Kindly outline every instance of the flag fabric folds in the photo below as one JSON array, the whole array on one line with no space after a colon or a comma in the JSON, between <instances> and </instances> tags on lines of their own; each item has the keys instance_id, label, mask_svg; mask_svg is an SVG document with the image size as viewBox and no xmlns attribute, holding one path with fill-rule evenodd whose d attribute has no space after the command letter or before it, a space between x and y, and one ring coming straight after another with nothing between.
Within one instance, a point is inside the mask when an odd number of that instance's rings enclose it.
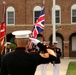
<instances>
[{"instance_id":1,"label":"flag fabric folds","mask_svg":"<svg viewBox=\"0 0 76 75\"><path fill-rule=\"evenodd\" d=\"M39 16L37 20L36 19L36 23L35 23L33 28L31 37L33 38L37 38L37 35L44 31L44 26L45 18L45 14L44 10L45 12L44 6L43 6ZM30 41L30 46L28 47L32 48L33 47L33 43L31 42Z\"/></svg>"},{"instance_id":2,"label":"flag fabric folds","mask_svg":"<svg viewBox=\"0 0 76 75\"><path fill-rule=\"evenodd\" d=\"M0 50L1 48L0 52L1 54L4 50L4 42L6 31L6 6L5 2L3 2L3 6L2 13L2 21L0 25L0 41L1 47Z\"/></svg>"},{"instance_id":3,"label":"flag fabric folds","mask_svg":"<svg viewBox=\"0 0 76 75\"><path fill-rule=\"evenodd\" d=\"M38 19L37 19L33 29L32 32L32 36L33 38L37 38L37 35L44 31L44 26L45 18L44 7L43 7L40 13L40 15Z\"/></svg>"},{"instance_id":4,"label":"flag fabric folds","mask_svg":"<svg viewBox=\"0 0 76 75\"><path fill-rule=\"evenodd\" d=\"M6 26L4 21L2 24L1 22L0 29L0 41L3 37L4 38L6 30Z\"/></svg>"},{"instance_id":5,"label":"flag fabric folds","mask_svg":"<svg viewBox=\"0 0 76 75\"><path fill-rule=\"evenodd\" d=\"M0 37L1 49L1 54L3 52L4 48L4 44L5 32L6 32L5 27L6 29L5 23L2 23L0 26Z\"/></svg>"}]
</instances>

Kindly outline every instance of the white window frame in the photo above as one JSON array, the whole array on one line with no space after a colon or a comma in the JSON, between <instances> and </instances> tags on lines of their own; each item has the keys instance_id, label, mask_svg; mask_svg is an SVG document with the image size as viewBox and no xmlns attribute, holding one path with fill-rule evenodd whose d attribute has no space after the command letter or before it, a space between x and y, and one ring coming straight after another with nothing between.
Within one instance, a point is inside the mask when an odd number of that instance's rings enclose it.
<instances>
[{"instance_id":1,"label":"white window frame","mask_svg":"<svg viewBox=\"0 0 76 75\"><path fill-rule=\"evenodd\" d=\"M59 15L60 15L59 19L60 17L60 22L58 23L56 23L56 15L55 18L55 23L57 24L61 24L61 9L59 5L55 5L55 16L56 14L57 9L60 13ZM53 22L53 12L52 13L52 24ZM52 10L53 11L53 7Z\"/></svg>"},{"instance_id":2,"label":"white window frame","mask_svg":"<svg viewBox=\"0 0 76 75\"><path fill-rule=\"evenodd\" d=\"M72 10L76 10L76 4L74 4L73 6L72 4L71 11L71 24L76 24L76 22L72 22Z\"/></svg>"},{"instance_id":3,"label":"white window frame","mask_svg":"<svg viewBox=\"0 0 76 75\"><path fill-rule=\"evenodd\" d=\"M6 24L9 25L15 25L15 9L11 6L9 6L6 11ZM14 14L14 23L12 24L8 24L8 12L13 12Z\"/></svg>"},{"instance_id":4,"label":"white window frame","mask_svg":"<svg viewBox=\"0 0 76 75\"><path fill-rule=\"evenodd\" d=\"M33 26L35 22L34 23L35 19L35 11L41 11L41 7L39 6L35 6L33 10Z\"/></svg>"}]
</instances>

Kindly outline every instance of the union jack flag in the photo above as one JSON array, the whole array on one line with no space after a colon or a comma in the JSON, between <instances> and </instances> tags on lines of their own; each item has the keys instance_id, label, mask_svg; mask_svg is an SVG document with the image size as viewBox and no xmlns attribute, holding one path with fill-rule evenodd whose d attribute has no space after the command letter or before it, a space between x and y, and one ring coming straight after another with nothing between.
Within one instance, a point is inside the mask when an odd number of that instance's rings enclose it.
<instances>
[{"instance_id":1,"label":"union jack flag","mask_svg":"<svg viewBox=\"0 0 76 75\"><path fill-rule=\"evenodd\" d=\"M37 35L44 31L44 24L45 18L44 7L43 7L40 13L40 15L38 19L37 19L33 29L32 32L32 36L33 38L37 38Z\"/></svg>"},{"instance_id":2,"label":"union jack flag","mask_svg":"<svg viewBox=\"0 0 76 75\"><path fill-rule=\"evenodd\" d=\"M44 27L45 17L44 6L43 6L39 16L37 20L36 19L36 23L35 23L33 28L31 37L33 38L37 38L37 35L44 31ZM30 41L30 46L28 47L32 48L34 44L31 42Z\"/></svg>"}]
</instances>

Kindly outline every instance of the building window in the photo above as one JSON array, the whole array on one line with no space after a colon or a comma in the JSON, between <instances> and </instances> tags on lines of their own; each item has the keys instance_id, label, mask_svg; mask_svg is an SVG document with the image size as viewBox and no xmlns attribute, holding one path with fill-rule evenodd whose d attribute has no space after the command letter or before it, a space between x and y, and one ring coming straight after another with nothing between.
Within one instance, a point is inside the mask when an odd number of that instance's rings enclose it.
<instances>
[{"instance_id":1,"label":"building window","mask_svg":"<svg viewBox=\"0 0 76 75\"><path fill-rule=\"evenodd\" d=\"M8 7L6 11L6 24L9 25L14 25L15 23L15 11L13 7Z\"/></svg>"},{"instance_id":2,"label":"building window","mask_svg":"<svg viewBox=\"0 0 76 75\"><path fill-rule=\"evenodd\" d=\"M8 12L8 24L14 24L14 12Z\"/></svg>"},{"instance_id":3,"label":"building window","mask_svg":"<svg viewBox=\"0 0 76 75\"><path fill-rule=\"evenodd\" d=\"M41 7L39 6L35 6L33 12L34 10L33 17L33 23L35 23L39 16L41 11Z\"/></svg>"},{"instance_id":4,"label":"building window","mask_svg":"<svg viewBox=\"0 0 76 75\"><path fill-rule=\"evenodd\" d=\"M56 10L55 12L56 14L56 23L60 23L60 10Z\"/></svg>"},{"instance_id":5,"label":"building window","mask_svg":"<svg viewBox=\"0 0 76 75\"><path fill-rule=\"evenodd\" d=\"M72 39L72 51L76 51L76 36L73 36Z\"/></svg>"},{"instance_id":6,"label":"building window","mask_svg":"<svg viewBox=\"0 0 76 75\"><path fill-rule=\"evenodd\" d=\"M74 4L71 8L71 23L76 23L76 4Z\"/></svg>"},{"instance_id":7,"label":"building window","mask_svg":"<svg viewBox=\"0 0 76 75\"><path fill-rule=\"evenodd\" d=\"M55 22L56 24L60 24L61 22L61 9L59 5L56 5L55 8ZM52 13L52 24L53 22L53 12ZM52 10L53 11L53 7Z\"/></svg>"},{"instance_id":8,"label":"building window","mask_svg":"<svg viewBox=\"0 0 76 75\"><path fill-rule=\"evenodd\" d=\"M75 23L76 21L76 10L72 10L72 22Z\"/></svg>"},{"instance_id":9,"label":"building window","mask_svg":"<svg viewBox=\"0 0 76 75\"><path fill-rule=\"evenodd\" d=\"M40 11L35 11L34 17L35 15L35 17L34 21L35 23L38 18L40 14Z\"/></svg>"}]
</instances>

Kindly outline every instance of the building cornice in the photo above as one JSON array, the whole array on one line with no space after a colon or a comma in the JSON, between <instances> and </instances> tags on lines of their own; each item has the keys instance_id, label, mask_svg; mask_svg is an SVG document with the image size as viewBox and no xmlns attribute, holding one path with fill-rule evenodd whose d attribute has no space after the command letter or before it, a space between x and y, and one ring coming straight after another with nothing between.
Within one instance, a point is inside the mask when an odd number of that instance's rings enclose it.
<instances>
[{"instance_id":1,"label":"building cornice","mask_svg":"<svg viewBox=\"0 0 76 75\"><path fill-rule=\"evenodd\" d=\"M7 27L14 26L35 26L32 24L17 24L19 25L15 24L17 25L7 25ZM76 25L76 24L55 24L58 26L70 26L68 25L72 26L70 25ZM45 26L52 26L52 24L45 24Z\"/></svg>"}]
</instances>

